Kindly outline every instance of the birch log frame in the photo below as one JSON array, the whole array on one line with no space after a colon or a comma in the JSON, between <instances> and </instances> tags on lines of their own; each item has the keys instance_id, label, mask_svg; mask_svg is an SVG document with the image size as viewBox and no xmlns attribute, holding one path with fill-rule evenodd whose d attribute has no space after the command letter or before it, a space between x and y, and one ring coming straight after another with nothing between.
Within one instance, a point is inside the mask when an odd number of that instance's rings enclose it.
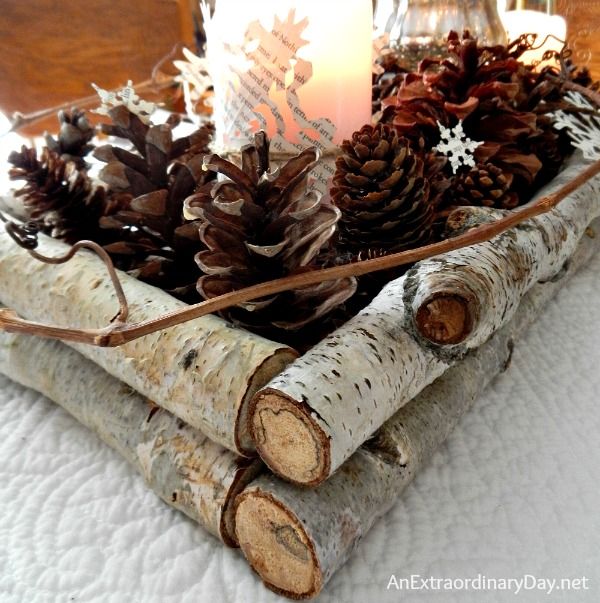
<instances>
[{"instance_id":1,"label":"birch log frame","mask_svg":"<svg viewBox=\"0 0 600 603\"><path fill-rule=\"evenodd\" d=\"M596 177L554 209L500 235L491 241L448 253L419 263L408 273L404 292L407 326L414 329L427 343L439 345L440 353L461 356L466 350L478 347L511 318L524 294L536 283L553 277L572 253L583 232L592 219L600 214L600 178ZM581 164L574 163L541 192L540 197L550 194L581 172Z\"/></svg>"},{"instance_id":2,"label":"birch log frame","mask_svg":"<svg viewBox=\"0 0 600 603\"><path fill-rule=\"evenodd\" d=\"M73 343L75 348L115 377L201 431L218 443L242 454L253 454L254 447L247 431L246 411L248 402L256 390L284 368L297 355L292 350L238 328L214 316L206 316L179 326L155 333L113 349L105 349ZM48 266L32 258L12 241L0 223L0 302L32 320L52 321L56 323L87 328L108 325L118 309L116 299L103 262L91 253L80 253L69 262L58 266ZM118 273L128 301L131 321L141 321L177 310L186 305L171 296L124 273ZM70 248L61 242L42 235L40 251L49 256L63 256Z\"/></svg>"},{"instance_id":3,"label":"birch log frame","mask_svg":"<svg viewBox=\"0 0 600 603\"><path fill-rule=\"evenodd\" d=\"M296 599L309 598L318 594L324 585L346 560L377 519L387 512L424 464L444 441L462 416L495 376L507 368L511 358L514 342L537 317L542 308L568 280L600 247L600 238L591 231L584 237L567 267L553 282L535 285L522 301L512 320L485 344L468 355L399 411L325 483L313 489L296 486L269 474L262 474L240 494L236 501L236 530L240 546L252 566L268 587L281 594ZM600 227L600 221L596 221L594 228Z\"/></svg>"},{"instance_id":4,"label":"birch log frame","mask_svg":"<svg viewBox=\"0 0 600 603\"><path fill-rule=\"evenodd\" d=\"M314 486L324 481L351 456L353 452L399 409L440 376L460 358L461 354L440 352L438 346L424 345L422 338L415 337L412 321L407 321L407 290L414 287L414 279L407 275L388 284L369 306L343 326L289 366L256 395L250 405L249 415L250 427L259 455L275 473L295 483ZM558 272L573 251L577 241L571 231L581 236L590 220L600 213L600 176L595 176L561 202L553 218L545 218L541 224L552 223L552 245L548 245L548 253L554 257L547 261L542 259L542 246L537 246L532 261L546 262L546 270L536 272L538 278L548 279ZM532 266L523 271L509 263L520 254L506 251L508 242L517 241L529 249L534 241L547 237L546 229L527 222L490 242L496 263L491 269L497 274L496 280L517 291L519 295L504 294L515 305L532 283ZM560 186L574 177L586 167L576 163L567 169L553 186ZM479 253L466 248L460 251L477 264ZM493 300L490 310L502 314L505 307ZM502 325L502 316L494 316L494 325ZM526 277L527 287L518 284Z\"/></svg>"},{"instance_id":5,"label":"birch log frame","mask_svg":"<svg viewBox=\"0 0 600 603\"><path fill-rule=\"evenodd\" d=\"M169 505L183 512L231 547L236 545L233 523L233 500L246 484L258 474L261 464L258 460L242 458L218 445L168 412L156 406L74 350L61 343L31 336L0 333L0 371L8 377L47 396L99 436L103 441L116 450L141 473L150 488Z\"/></svg>"}]
</instances>

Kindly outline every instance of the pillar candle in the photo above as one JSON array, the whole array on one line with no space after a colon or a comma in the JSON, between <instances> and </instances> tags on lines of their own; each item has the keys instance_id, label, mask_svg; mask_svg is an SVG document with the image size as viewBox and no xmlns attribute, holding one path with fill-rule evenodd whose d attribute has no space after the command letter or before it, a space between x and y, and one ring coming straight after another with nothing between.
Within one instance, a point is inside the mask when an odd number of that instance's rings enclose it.
<instances>
[{"instance_id":1,"label":"pillar candle","mask_svg":"<svg viewBox=\"0 0 600 603\"><path fill-rule=\"evenodd\" d=\"M207 24L207 56L215 87L214 114L216 129L216 146L224 150L235 149L248 142L257 129L265 129L272 140L272 149L284 153L293 153L310 145L316 145L325 152L335 149L339 143L371 120L372 22L372 0L262 0L255 2L244 0L218 0L214 16Z\"/></svg>"}]
</instances>

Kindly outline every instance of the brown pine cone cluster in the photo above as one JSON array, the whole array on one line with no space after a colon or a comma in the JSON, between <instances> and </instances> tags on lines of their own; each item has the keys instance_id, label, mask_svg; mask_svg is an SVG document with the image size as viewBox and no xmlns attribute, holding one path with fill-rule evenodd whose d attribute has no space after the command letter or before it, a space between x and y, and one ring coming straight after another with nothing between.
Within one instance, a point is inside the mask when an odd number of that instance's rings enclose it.
<instances>
[{"instance_id":1,"label":"brown pine cone cluster","mask_svg":"<svg viewBox=\"0 0 600 603\"><path fill-rule=\"evenodd\" d=\"M339 238L337 246L341 253L349 253L356 257L395 252L425 244L430 240L434 206L430 201L430 181L424 177L425 162L421 156L411 148L407 140L400 137L395 129L382 123L375 126L365 126L350 139L342 144L342 155L337 159L336 168L331 194L335 205L343 212L339 224Z\"/></svg>"},{"instance_id":2,"label":"brown pine cone cluster","mask_svg":"<svg viewBox=\"0 0 600 603\"><path fill-rule=\"evenodd\" d=\"M241 168L217 155L206 157L205 168L222 177L210 192L204 191L190 197L186 202L186 214L200 222L200 237L207 249L197 255L196 260L203 275L198 282L198 291L206 299L263 282L299 273L319 267L321 250L327 246L335 232L340 213L335 207L325 203L319 194L307 190L308 175L318 159L318 152L313 148L304 151L275 170L270 170L269 141L263 132L255 136L255 143L242 149ZM251 302L227 310L224 315L233 322L272 335L273 328L291 331L297 330L323 316L350 297L356 291L353 278L303 288Z\"/></svg>"},{"instance_id":3,"label":"brown pine cone cluster","mask_svg":"<svg viewBox=\"0 0 600 603\"><path fill-rule=\"evenodd\" d=\"M458 120L463 120L463 128L469 138L483 143L474 154L479 164L491 163L513 177L511 187L520 202L525 202L537 188L555 176L558 168L572 149L566 140L553 129L548 114L562 106L561 80L554 71L546 70L538 73L518 60L530 46L525 37L508 46L484 47L467 33L461 36L453 32L449 36L447 57L440 60L423 60L419 72L409 74L405 77L396 97L383 112L382 121L394 126L401 134L413 141L423 137L430 149L439 142L438 122L447 127L454 126Z\"/></svg>"}]
</instances>

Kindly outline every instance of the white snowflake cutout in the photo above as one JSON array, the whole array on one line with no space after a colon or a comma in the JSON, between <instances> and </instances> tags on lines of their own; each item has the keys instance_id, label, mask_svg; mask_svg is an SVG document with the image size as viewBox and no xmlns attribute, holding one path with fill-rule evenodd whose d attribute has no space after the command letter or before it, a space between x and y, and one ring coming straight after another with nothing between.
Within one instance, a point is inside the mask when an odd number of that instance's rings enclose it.
<instances>
[{"instance_id":1,"label":"white snowflake cutout","mask_svg":"<svg viewBox=\"0 0 600 603\"><path fill-rule=\"evenodd\" d=\"M200 101L212 85L212 79L209 73L208 59L199 57L185 47L182 52L187 60L177 60L173 61L176 68L180 71L180 75L176 76L175 80L183 86L184 97L187 116L194 120L196 119L195 110L196 104Z\"/></svg>"},{"instance_id":2,"label":"white snowflake cutout","mask_svg":"<svg viewBox=\"0 0 600 603\"><path fill-rule=\"evenodd\" d=\"M124 106L130 111L135 114L146 124L150 123L150 118L156 109L157 104L142 100L135 92L131 80L129 80L126 86L117 91L107 91L92 83L92 87L97 91L101 101L101 106L93 111L96 114L108 116L110 109L119 106Z\"/></svg>"},{"instance_id":3,"label":"white snowflake cutout","mask_svg":"<svg viewBox=\"0 0 600 603\"><path fill-rule=\"evenodd\" d=\"M447 128L438 121L437 123L440 131L441 143L432 150L447 157L455 174L456 174L462 166L474 167L476 162L473 154L477 148L484 143L475 141L468 138L464 132L462 120L453 128Z\"/></svg>"},{"instance_id":4,"label":"white snowflake cutout","mask_svg":"<svg viewBox=\"0 0 600 603\"><path fill-rule=\"evenodd\" d=\"M583 152L584 158L591 160L596 160L600 159L600 111L580 93L571 91L565 95L565 99L577 107L585 110L592 111L595 113L579 114L566 113L563 111L559 111L554 114L554 127L558 130L566 130L572 144Z\"/></svg>"}]
</instances>

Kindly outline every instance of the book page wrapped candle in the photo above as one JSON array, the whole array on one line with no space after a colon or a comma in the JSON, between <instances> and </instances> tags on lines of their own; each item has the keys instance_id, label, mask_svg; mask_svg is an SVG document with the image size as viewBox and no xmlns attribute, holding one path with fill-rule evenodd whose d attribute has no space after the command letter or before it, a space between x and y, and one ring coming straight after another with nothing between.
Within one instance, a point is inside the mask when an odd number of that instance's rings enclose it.
<instances>
[{"instance_id":1,"label":"book page wrapped candle","mask_svg":"<svg viewBox=\"0 0 600 603\"><path fill-rule=\"evenodd\" d=\"M263 0L259 3L251 3L240 0L219 0L212 18L208 7L204 6L208 66L215 92L213 119L216 127L215 147L218 152L238 152L241 146L251 142L253 133L263 128L272 140L272 149L284 157L298 152L309 146L317 146L323 158L313 173L313 187L324 194L334 171L334 157L339 143L371 120L372 24L372 3L368 0L347 0L342 7L338 3L313 0Z\"/></svg>"}]
</instances>

